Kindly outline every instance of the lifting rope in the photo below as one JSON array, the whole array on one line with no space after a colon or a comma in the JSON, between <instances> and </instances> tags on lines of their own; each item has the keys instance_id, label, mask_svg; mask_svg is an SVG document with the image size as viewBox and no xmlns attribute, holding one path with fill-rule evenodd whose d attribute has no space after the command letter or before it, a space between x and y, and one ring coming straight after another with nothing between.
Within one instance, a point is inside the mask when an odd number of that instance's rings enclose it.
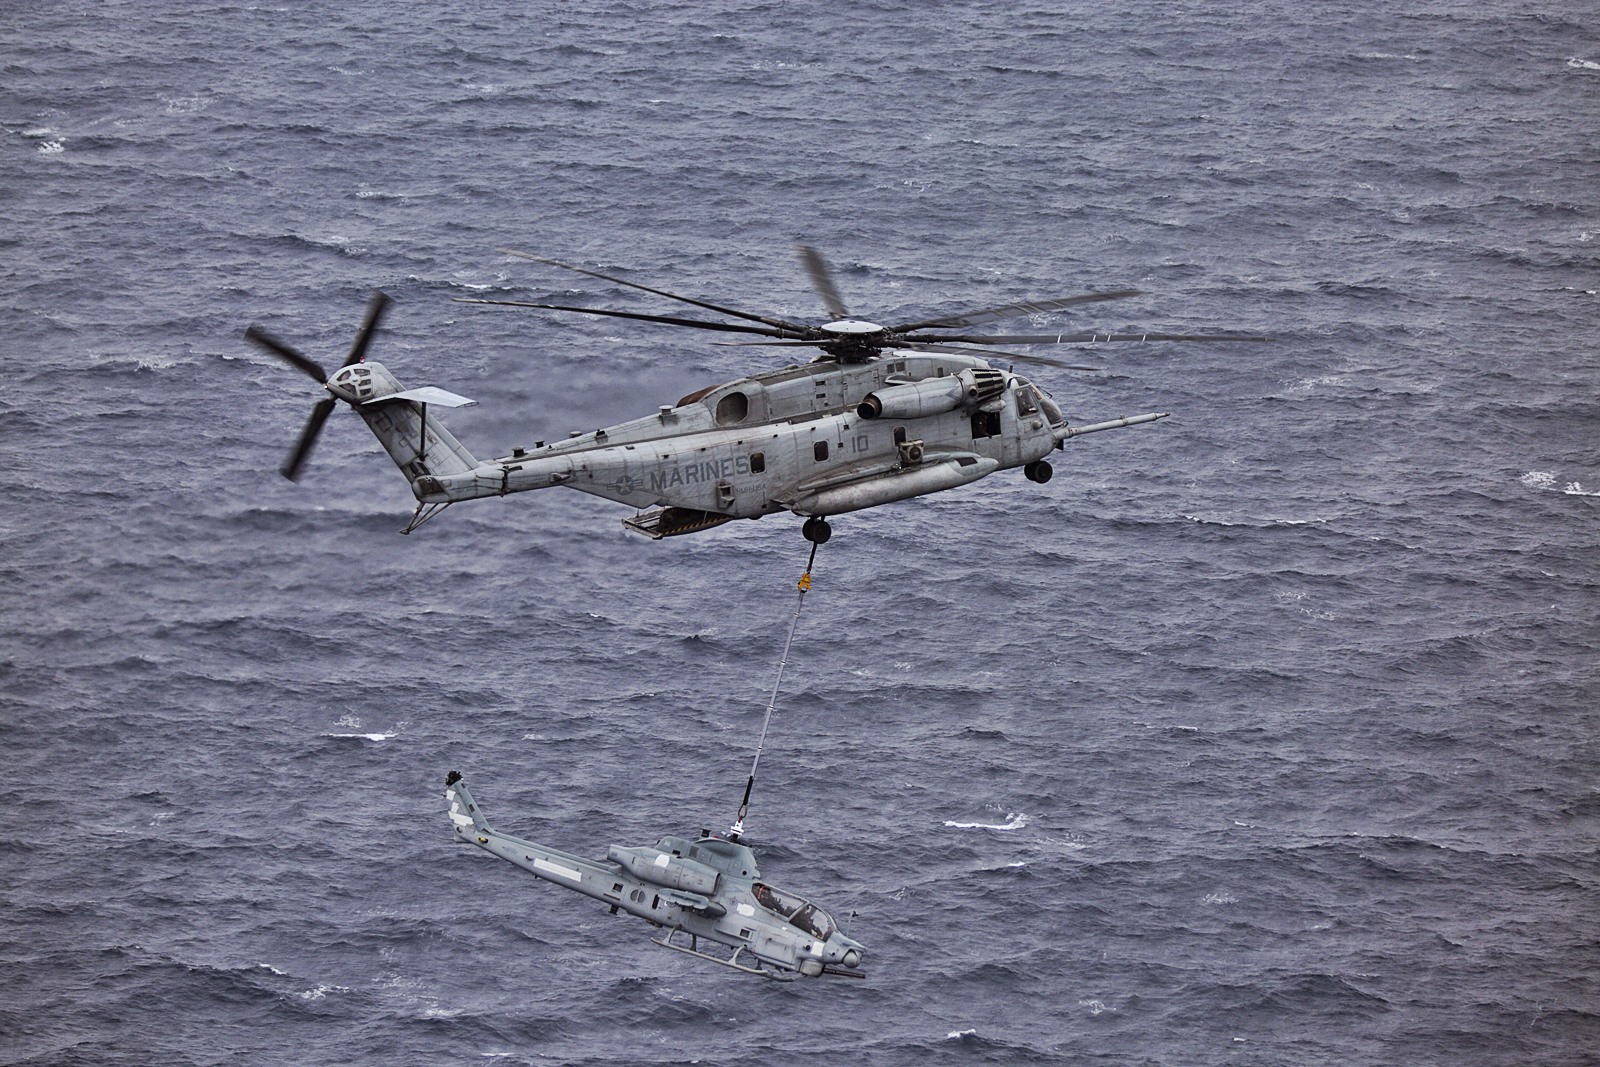
<instances>
[{"instance_id":1,"label":"lifting rope","mask_svg":"<svg viewBox=\"0 0 1600 1067\"><path fill-rule=\"evenodd\" d=\"M798 593L789 632L778 667L758 744L750 772L735 822L728 832L728 839L737 841L742 833L756 774L777 700L784 671L796 633L805 597L811 586L811 572L818 546L818 542L813 542L806 569L797 583Z\"/></svg>"}]
</instances>

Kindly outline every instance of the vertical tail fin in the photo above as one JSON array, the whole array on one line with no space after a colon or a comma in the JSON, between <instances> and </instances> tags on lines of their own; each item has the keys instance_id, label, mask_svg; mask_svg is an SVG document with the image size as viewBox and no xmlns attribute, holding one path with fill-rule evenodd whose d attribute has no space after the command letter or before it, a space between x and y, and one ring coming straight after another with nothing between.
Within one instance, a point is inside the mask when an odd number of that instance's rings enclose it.
<instances>
[{"instance_id":1,"label":"vertical tail fin","mask_svg":"<svg viewBox=\"0 0 1600 1067\"><path fill-rule=\"evenodd\" d=\"M475 470L478 461L453 435L431 408L452 408L472 405L474 401L432 386L407 389L379 363L365 363L342 369L329 380L329 389L352 404L414 488L417 480L425 475L452 476Z\"/></svg>"}]
</instances>

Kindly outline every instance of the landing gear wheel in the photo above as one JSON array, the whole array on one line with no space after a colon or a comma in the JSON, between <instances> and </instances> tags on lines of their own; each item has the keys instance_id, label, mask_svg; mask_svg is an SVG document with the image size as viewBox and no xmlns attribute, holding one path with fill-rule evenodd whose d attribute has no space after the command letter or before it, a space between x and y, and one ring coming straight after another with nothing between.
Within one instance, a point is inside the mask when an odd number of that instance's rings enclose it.
<instances>
[{"instance_id":1,"label":"landing gear wheel","mask_svg":"<svg viewBox=\"0 0 1600 1067\"><path fill-rule=\"evenodd\" d=\"M831 528L826 519L816 516L807 519L802 528L803 536L809 541L818 545L825 544L831 537Z\"/></svg>"},{"instance_id":2,"label":"landing gear wheel","mask_svg":"<svg viewBox=\"0 0 1600 1067\"><path fill-rule=\"evenodd\" d=\"M1041 460L1027 464L1024 468L1025 476L1036 483L1043 484L1049 481L1053 474L1053 469L1048 462Z\"/></svg>"}]
</instances>

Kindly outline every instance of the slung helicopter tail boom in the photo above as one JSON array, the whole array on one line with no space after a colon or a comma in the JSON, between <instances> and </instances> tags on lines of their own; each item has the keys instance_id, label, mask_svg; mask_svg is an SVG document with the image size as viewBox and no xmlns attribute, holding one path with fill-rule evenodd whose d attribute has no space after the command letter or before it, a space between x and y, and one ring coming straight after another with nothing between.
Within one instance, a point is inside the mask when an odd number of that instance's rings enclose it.
<instances>
[{"instance_id":1,"label":"slung helicopter tail boom","mask_svg":"<svg viewBox=\"0 0 1600 1067\"><path fill-rule=\"evenodd\" d=\"M451 770L446 777L446 797L449 804L448 813L457 840L474 845L519 867L542 879L594 898L621 904L614 889L621 867L613 863L600 864L563 851L518 838L490 827L467 787L460 772ZM679 892L678 896L705 904L705 898ZM662 896L672 891L662 888Z\"/></svg>"}]
</instances>

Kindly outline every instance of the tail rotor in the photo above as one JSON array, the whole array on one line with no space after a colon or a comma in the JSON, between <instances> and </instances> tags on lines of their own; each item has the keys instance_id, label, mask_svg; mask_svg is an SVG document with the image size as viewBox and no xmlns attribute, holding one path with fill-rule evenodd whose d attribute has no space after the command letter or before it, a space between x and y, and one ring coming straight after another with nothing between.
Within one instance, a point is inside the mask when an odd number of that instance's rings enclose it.
<instances>
[{"instance_id":1,"label":"tail rotor","mask_svg":"<svg viewBox=\"0 0 1600 1067\"><path fill-rule=\"evenodd\" d=\"M294 448L280 469L283 476L292 481L297 481L326 421L338 403L333 395L317 402ZM252 325L245 332L246 338L326 387L330 376L321 365L256 325ZM368 304L364 320L340 369L363 361L374 334L391 300L382 291L375 291Z\"/></svg>"}]
</instances>

